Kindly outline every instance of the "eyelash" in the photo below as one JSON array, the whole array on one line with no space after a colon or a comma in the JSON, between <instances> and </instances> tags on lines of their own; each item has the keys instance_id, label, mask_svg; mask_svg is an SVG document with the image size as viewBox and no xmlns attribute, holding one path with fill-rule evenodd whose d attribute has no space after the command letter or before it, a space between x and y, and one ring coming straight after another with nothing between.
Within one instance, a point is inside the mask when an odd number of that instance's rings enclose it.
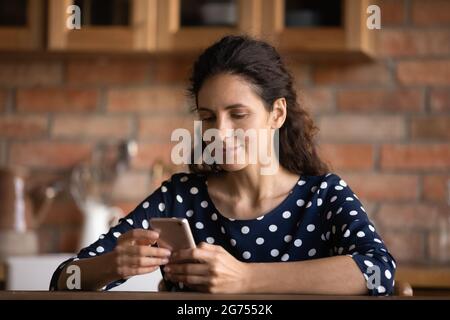
<instances>
[{"instance_id":1,"label":"eyelash","mask_svg":"<svg viewBox=\"0 0 450 320\"><path fill-rule=\"evenodd\" d=\"M249 115L247 114L233 114L230 116L236 119L242 119ZM209 117L205 118L200 119L203 121L211 121L216 117Z\"/></svg>"}]
</instances>

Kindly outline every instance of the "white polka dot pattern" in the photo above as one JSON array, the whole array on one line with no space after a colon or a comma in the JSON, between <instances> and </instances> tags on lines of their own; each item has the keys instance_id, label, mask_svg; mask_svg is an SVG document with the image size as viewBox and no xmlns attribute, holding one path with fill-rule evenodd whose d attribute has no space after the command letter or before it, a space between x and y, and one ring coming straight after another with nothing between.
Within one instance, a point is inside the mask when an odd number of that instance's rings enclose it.
<instances>
[{"instance_id":1,"label":"white polka dot pattern","mask_svg":"<svg viewBox=\"0 0 450 320\"><path fill-rule=\"evenodd\" d=\"M229 214L232 218L227 218L216 208L207 191L206 176L190 173L183 173L174 175L162 184L161 188L148 198L108 233L100 236L96 242L81 251L74 259L93 257L113 250L118 238L133 228L149 229L149 222L152 217L176 217L188 219L195 239L199 239L213 245L220 246L229 251L239 260L251 262L265 261L282 262L324 258L333 255L348 255L355 261L367 282L370 277L372 268L376 266L382 271L381 283L375 288L369 290L370 295L383 295L392 293L396 264L367 215L362 204L345 181L333 173L322 176L303 176L279 206L248 220L239 218L239 212ZM106 291L124 281L120 280L106 286Z\"/></svg>"}]
</instances>

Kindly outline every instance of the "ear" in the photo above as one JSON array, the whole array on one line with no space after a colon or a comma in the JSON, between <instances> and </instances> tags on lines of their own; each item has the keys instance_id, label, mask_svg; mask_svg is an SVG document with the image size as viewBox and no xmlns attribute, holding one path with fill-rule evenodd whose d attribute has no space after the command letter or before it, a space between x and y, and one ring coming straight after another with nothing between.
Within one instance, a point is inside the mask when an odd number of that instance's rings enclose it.
<instances>
[{"instance_id":1,"label":"ear","mask_svg":"<svg viewBox=\"0 0 450 320\"><path fill-rule=\"evenodd\" d=\"M287 115L287 106L285 98L278 98L273 104L273 110L271 111L270 118L270 122L271 128L275 129L279 129L284 123L286 119Z\"/></svg>"}]
</instances>

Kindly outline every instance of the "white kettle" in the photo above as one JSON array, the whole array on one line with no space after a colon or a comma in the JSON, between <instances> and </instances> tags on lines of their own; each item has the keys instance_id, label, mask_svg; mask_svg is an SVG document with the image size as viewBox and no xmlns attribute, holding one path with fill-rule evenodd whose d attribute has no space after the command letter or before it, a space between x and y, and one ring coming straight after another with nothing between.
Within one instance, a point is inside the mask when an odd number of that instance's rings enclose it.
<instances>
[{"instance_id":1,"label":"white kettle","mask_svg":"<svg viewBox=\"0 0 450 320\"><path fill-rule=\"evenodd\" d=\"M84 220L79 245L79 249L86 247L98 240L99 236L108 232L109 228L113 225L117 224L118 220L123 216L123 210L118 207L111 207L97 200L88 198L80 207L81 211L82 211Z\"/></svg>"}]
</instances>

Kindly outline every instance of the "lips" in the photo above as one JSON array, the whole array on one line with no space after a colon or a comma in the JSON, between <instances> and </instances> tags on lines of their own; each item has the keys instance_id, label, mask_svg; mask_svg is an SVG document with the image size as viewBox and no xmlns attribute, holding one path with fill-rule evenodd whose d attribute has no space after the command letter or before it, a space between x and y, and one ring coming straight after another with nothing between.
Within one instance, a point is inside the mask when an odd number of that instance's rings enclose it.
<instances>
[{"instance_id":1,"label":"lips","mask_svg":"<svg viewBox=\"0 0 450 320\"><path fill-rule=\"evenodd\" d=\"M242 145L236 145L238 146L230 147L226 147L222 149L224 153L229 153L237 151L241 146Z\"/></svg>"}]
</instances>

